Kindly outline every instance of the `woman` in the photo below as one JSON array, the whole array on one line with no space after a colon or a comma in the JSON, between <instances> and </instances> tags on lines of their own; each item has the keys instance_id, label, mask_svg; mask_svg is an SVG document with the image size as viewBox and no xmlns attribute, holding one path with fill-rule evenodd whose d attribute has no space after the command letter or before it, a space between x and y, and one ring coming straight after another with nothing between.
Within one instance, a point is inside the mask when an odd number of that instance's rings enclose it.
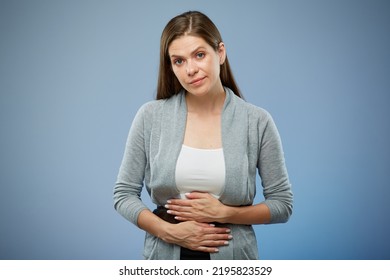
<instances>
[{"instance_id":1,"label":"woman","mask_svg":"<svg viewBox=\"0 0 390 280\"><path fill-rule=\"evenodd\" d=\"M199 12L187 12L173 18L164 29L161 37L159 78L156 100L143 105L137 113L129 133L124 156L114 190L115 207L120 214L146 232L144 254L145 259L258 259L257 243L252 224L286 223L292 212L292 195L279 135L271 116L264 110L244 101L232 75L223 41L216 27L208 17ZM257 171L261 178L265 200L261 203L253 205L256 189L255 185ZM144 184L157 208L152 213L139 198Z\"/></svg>"}]
</instances>

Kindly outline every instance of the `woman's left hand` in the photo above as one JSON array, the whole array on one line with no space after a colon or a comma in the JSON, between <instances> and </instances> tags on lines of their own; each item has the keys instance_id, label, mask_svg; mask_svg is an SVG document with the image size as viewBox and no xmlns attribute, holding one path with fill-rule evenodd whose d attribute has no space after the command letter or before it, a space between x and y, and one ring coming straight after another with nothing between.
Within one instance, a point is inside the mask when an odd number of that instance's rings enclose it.
<instances>
[{"instance_id":1,"label":"woman's left hand","mask_svg":"<svg viewBox=\"0 0 390 280\"><path fill-rule=\"evenodd\" d=\"M165 206L168 210L168 213L175 216L178 221L193 221L209 223L216 222L222 222L225 205L221 203L218 199L208 193L197 192L194 192L186 194L187 199L170 199Z\"/></svg>"}]
</instances>

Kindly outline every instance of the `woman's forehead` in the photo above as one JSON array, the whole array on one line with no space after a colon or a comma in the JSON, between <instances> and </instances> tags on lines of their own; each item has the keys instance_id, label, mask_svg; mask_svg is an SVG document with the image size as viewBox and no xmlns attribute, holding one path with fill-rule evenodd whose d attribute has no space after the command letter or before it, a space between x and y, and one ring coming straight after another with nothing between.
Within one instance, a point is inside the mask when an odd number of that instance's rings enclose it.
<instances>
[{"instance_id":1,"label":"woman's forehead","mask_svg":"<svg viewBox=\"0 0 390 280\"><path fill-rule=\"evenodd\" d=\"M170 45L169 44L168 52L170 56L182 56L189 55L201 48L205 48L206 49L211 48L206 41L202 38L197 36L188 35L184 35L179 37L172 41Z\"/></svg>"}]
</instances>

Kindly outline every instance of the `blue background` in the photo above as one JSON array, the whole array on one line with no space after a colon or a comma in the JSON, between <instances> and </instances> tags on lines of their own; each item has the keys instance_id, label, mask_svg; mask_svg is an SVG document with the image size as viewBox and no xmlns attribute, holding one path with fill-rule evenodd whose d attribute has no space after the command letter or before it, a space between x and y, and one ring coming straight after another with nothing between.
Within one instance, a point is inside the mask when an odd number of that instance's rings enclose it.
<instances>
[{"instance_id":1,"label":"blue background","mask_svg":"<svg viewBox=\"0 0 390 280\"><path fill-rule=\"evenodd\" d=\"M208 14L221 31L235 75L247 101L267 109L273 115L282 136L287 164L295 197L294 213L288 224L255 226L262 259L390 259L389 189L390 49L390 1L307 0L285 1L119 1L0 0L0 259L142 259L143 233L113 210L112 190L118 171L129 127L136 111L142 104L154 98L157 77L160 33L169 19L186 10L199 10Z\"/></svg>"}]
</instances>

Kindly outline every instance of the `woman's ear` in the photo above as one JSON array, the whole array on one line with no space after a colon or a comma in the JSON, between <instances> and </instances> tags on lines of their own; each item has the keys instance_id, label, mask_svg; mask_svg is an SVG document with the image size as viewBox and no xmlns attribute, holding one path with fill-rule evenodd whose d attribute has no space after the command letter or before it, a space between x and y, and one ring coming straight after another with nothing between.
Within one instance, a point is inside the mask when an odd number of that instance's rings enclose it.
<instances>
[{"instance_id":1,"label":"woman's ear","mask_svg":"<svg viewBox=\"0 0 390 280\"><path fill-rule=\"evenodd\" d=\"M219 43L218 49L218 53L220 61L220 65L221 65L225 62L226 58L226 51L225 46L223 42Z\"/></svg>"}]
</instances>

